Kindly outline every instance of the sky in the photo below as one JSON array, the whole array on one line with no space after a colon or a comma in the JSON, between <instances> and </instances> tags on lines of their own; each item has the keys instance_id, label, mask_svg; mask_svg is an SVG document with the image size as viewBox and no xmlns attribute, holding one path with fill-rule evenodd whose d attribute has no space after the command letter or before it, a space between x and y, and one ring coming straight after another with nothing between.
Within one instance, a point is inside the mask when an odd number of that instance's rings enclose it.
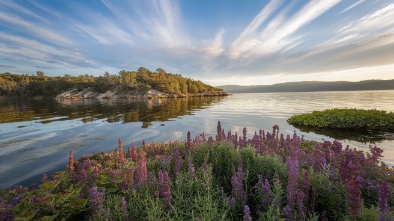
<instances>
[{"instance_id":1,"label":"sky","mask_svg":"<svg viewBox=\"0 0 394 221\"><path fill-rule=\"evenodd\" d=\"M141 66L153 71L158 68L216 86L223 85L267 85L284 82L305 81L356 81L372 79L394 79L394 0L256 0L252 1L236 0L105 0L0 0L0 72L35 74L39 70L50 76L55 76L87 74L97 76L108 72L115 75L122 70L136 70Z\"/></svg>"}]
</instances>

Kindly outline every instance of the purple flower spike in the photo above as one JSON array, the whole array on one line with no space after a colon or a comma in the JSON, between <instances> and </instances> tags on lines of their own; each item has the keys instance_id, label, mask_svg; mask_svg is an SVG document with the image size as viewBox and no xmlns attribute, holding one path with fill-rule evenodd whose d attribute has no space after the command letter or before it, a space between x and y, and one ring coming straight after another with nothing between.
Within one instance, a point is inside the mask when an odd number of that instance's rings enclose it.
<instances>
[{"instance_id":1,"label":"purple flower spike","mask_svg":"<svg viewBox=\"0 0 394 221\"><path fill-rule=\"evenodd\" d=\"M262 203L264 208L266 206L270 203L270 185L267 179L265 179L265 182L263 187L263 191L264 193Z\"/></svg>"},{"instance_id":2,"label":"purple flower spike","mask_svg":"<svg viewBox=\"0 0 394 221\"><path fill-rule=\"evenodd\" d=\"M250 208L246 205L245 204L244 211L243 221L251 221L250 210Z\"/></svg>"},{"instance_id":3,"label":"purple flower spike","mask_svg":"<svg viewBox=\"0 0 394 221\"><path fill-rule=\"evenodd\" d=\"M234 206L235 204L235 198L233 197L229 199L228 202L230 206Z\"/></svg>"},{"instance_id":4,"label":"purple flower spike","mask_svg":"<svg viewBox=\"0 0 394 221\"><path fill-rule=\"evenodd\" d=\"M287 206L284 208L284 214L286 218L286 221L291 221L292 219L292 211L289 205L285 205Z\"/></svg>"},{"instance_id":5,"label":"purple flower spike","mask_svg":"<svg viewBox=\"0 0 394 221\"><path fill-rule=\"evenodd\" d=\"M123 196L121 200L122 205L121 209L123 218L123 220L128 220L129 214L128 216L127 207L127 202Z\"/></svg>"},{"instance_id":6,"label":"purple flower spike","mask_svg":"<svg viewBox=\"0 0 394 221\"><path fill-rule=\"evenodd\" d=\"M288 172L288 178L289 176L287 187L287 194L288 206L292 209L294 209L295 200L298 187L298 161L291 158L288 158L286 164Z\"/></svg>"},{"instance_id":7,"label":"purple flower spike","mask_svg":"<svg viewBox=\"0 0 394 221\"><path fill-rule=\"evenodd\" d=\"M165 200L167 210L171 210L171 201L172 195L171 197L170 180L167 171L161 172L163 171L159 171L159 177L160 197Z\"/></svg>"},{"instance_id":8,"label":"purple flower spike","mask_svg":"<svg viewBox=\"0 0 394 221\"><path fill-rule=\"evenodd\" d=\"M381 184L379 192L379 200L378 207L381 211L383 213L388 212L389 210L388 202L387 202L389 195L389 188L388 183L389 182L385 181Z\"/></svg>"},{"instance_id":9,"label":"purple flower spike","mask_svg":"<svg viewBox=\"0 0 394 221\"><path fill-rule=\"evenodd\" d=\"M90 208L93 215L93 216L102 214L104 213L104 209L103 204L104 206L104 198L103 193L99 192L97 188L98 187L92 187L89 191L89 198Z\"/></svg>"},{"instance_id":10,"label":"purple flower spike","mask_svg":"<svg viewBox=\"0 0 394 221\"><path fill-rule=\"evenodd\" d=\"M244 173L242 169L242 161L240 158L239 161L238 171L234 173L231 179L232 189L232 194L235 199L243 201L246 199L246 194L244 190L243 180L244 178Z\"/></svg>"}]
</instances>

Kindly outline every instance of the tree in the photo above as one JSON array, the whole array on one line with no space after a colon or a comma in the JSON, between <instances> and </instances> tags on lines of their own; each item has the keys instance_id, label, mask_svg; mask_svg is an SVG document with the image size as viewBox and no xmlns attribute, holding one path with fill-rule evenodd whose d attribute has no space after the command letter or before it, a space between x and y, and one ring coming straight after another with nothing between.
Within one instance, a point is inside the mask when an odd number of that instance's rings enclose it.
<instances>
[{"instance_id":1,"label":"tree","mask_svg":"<svg viewBox=\"0 0 394 221\"><path fill-rule=\"evenodd\" d=\"M37 71L36 74L38 77L44 77L44 72L42 71Z\"/></svg>"}]
</instances>

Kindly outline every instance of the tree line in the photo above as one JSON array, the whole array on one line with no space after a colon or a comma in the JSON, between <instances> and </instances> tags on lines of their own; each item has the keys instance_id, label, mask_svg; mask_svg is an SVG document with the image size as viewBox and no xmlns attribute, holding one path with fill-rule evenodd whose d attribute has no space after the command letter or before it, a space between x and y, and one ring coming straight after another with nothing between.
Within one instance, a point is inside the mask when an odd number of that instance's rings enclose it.
<instances>
[{"instance_id":1,"label":"tree line","mask_svg":"<svg viewBox=\"0 0 394 221\"><path fill-rule=\"evenodd\" d=\"M146 68L141 67L136 71L130 71L122 70L117 74L111 74L107 72L99 76L87 75L89 74L74 76L67 74L63 76L47 76L41 71L37 71L36 75L4 73L0 74L0 96L55 96L65 91L75 88L79 90L90 88L96 92L102 93L107 91L143 93L150 89L154 89L171 94L194 94L208 92L218 92L224 90L205 84L198 80L194 80L190 78L186 78L179 74L167 73L164 69L160 68L153 72Z\"/></svg>"}]
</instances>

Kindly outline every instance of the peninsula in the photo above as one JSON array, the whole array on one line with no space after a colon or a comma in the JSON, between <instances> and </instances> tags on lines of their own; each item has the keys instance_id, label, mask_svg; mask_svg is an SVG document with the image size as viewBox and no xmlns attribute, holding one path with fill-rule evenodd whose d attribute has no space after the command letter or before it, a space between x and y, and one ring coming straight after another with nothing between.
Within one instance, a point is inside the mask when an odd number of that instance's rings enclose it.
<instances>
[{"instance_id":1,"label":"peninsula","mask_svg":"<svg viewBox=\"0 0 394 221\"><path fill-rule=\"evenodd\" d=\"M66 74L63 76L46 76L42 71L37 71L36 75L4 73L0 75L0 96L25 97L53 97L59 99L107 98L149 98L172 97L205 96L222 96L229 95L224 90L205 84L200 81L186 78L179 74L168 73L160 67L153 72L141 66L137 71L130 71L122 70L116 75L107 72L102 76L94 76L86 74L85 75L73 76Z\"/></svg>"}]
</instances>

